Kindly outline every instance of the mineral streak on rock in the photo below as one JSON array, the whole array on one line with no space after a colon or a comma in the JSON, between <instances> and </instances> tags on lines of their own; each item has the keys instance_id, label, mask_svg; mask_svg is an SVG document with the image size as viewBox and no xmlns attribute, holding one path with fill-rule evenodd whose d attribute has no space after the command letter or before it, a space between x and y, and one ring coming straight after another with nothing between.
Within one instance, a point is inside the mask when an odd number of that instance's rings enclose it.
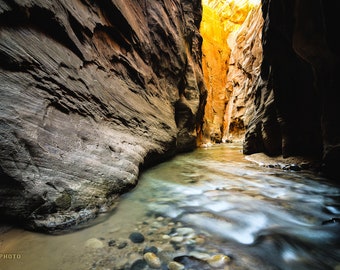
<instances>
[{"instance_id":1,"label":"mineral streak on rock","mask_svg":"<svg viewBox=\"0 0 340 270\"><path fill-rule=\"evenodd\" d=\"M0 0L0 104L0 215L23 223L31 229L50 232L78 224L96 216L96 214L112 204L118 196L136 185L140 167L152 164L176 153L193 149L196 145L196 129L202 120L205 92L201 67L201 38L198 30L201 19L201 3L197 0L165 0L155 1L105 0L101 1L83 0Z\"/></svg>"}]
</instances>

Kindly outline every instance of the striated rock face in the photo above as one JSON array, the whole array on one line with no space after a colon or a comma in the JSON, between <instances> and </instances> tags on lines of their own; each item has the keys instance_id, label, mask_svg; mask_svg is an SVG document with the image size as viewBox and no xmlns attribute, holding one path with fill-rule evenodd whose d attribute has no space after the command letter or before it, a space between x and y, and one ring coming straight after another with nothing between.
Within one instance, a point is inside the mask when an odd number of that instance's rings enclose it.
<instances>
[{"instance_id":1,"label":"striated rock face","mask_svg":"<svg viewBox=\"0 0 340 270\"><path fill-rule=\"evenodd\" d=\"M290 1L280 0L263 0L262 12L265 20L263 31L263 62L261 68L261 79L255 93L255 113L249 124L245 138L244 150L245 154L264 152L271 155L281 154L285 157L297 155L305 156L310 155L322 158L327 175L335 178L340 177L340 126L338 122L340 98L338 94L339 88L336 77L339 72L339 41L336 37L337 27L337 17L336 13L339 7L339 1L295 0Z\"/></svg>"},{"instance_id":2,"label":"striated rock face","mask_svg":"<svg viewBox=\"0 0 340 270\"><path fill-rule=\"evenodd\" d=\"M203 16L200 30L204 40L202 48L203 54L202 64L204 76L204 80L208 91L207 100L205 108L204 121L202 133L202 143L215 142L220 143L229 136L230 112L234 106L230 105L233 88L239 86L232 83L238 83L244 79L248 79L246 75L241 75L243 78L235 78L245 71L239 66L240 62L236 64L237 59L233 57L241 57L243 60L250 55L248 51L246 55L242 55L243 46L247 47L246 51L255 44L247 44L244 35L250 38L257 26L247 29L252 23L249 18L247 24L245 21L249 13L254 7L253 3L247 0L241 1L203 0ZM234 134L239 133L239 125L233 127ZM228 42L228 40L237 38L237 45L235 41ZM232 119L232 126L239 120ZM247 25L238 30L244 23ZM234 54L233 50L239 51ZM240 127L243 131L245 127ZM239 38L236 37L240 34ZM243 66L242 68L248 68Z\"/></svg>"},{"instance_id":3,"label":"striated rock face","mask_svg":"<svg viewBox=\"0 0 340 270\"><path fill-rule=\"evenodd\" d=\"M232 49L229 61L229 65L226 88L231 94L224 115L224 132L223 136L225 141L230 140L243 140L246 129L254 113L254 96L255 90L260 80L260 74L262 59L262 30L263 22L261 6L257 5L252 8L247 17L239 29L230 35L228 42L230 48Z\"/></svg>"},{"instance_id":4,"label":"striated rock face","mask_svg":"<svg viewBox=\"0 0 340 270\"><path fill-rule=\"evenodd\" d=\"M202 143L206 143L210 141L221 141L222 137L223 118L227 96L225 89L226 81L226 75L230 50L226 43L229 31L224 28L221 16L221 12L208 5L203 5L203 16L200 31L203 38L202 52L203 52L202 64L204 79L207 89L207 97L204 116L204 121L202 133Z\"/></svg>"},{"instance_id":5,"label":"striated rock face","mask_svg":"<svg viewBox=\"0 0 340 270\"><path fill-rule=\"evenodd\" d=\"M83 0L0 0L0 104L0 215L24 223L32 229L50 231L66 228L93 217L111 205L117 196L136 185L140 167L149 165L178 152L193 149L196 145L196 123L200 123L203 113L205 91L201 69L201 38L198 30L201 18L201 3L197 0L165 0L155 1L105 0L101 1Z\"/></svg>"}]
</instances>

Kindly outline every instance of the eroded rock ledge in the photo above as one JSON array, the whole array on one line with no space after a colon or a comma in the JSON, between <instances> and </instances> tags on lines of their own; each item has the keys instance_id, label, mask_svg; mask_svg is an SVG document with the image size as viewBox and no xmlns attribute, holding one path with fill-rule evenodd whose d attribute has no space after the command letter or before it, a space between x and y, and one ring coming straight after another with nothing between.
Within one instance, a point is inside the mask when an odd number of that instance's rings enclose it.
<instances>
[{"instance_id":1,"label":"eroded rock ledge","mask_svg":"<svg viewBox=\"0 0 340 270\"><path fill-rule=\"evenodd\" d=\"M201 18L201 4L199 0L168 0L152 1L106 0L102 1L80 0L0 0L0 91L1 95L0 130L0 215L23 223L31 229L51 232L73 226L94 216L111 205L118 195L135 186L141 166L147 166L177 152L190 150L196 146L196 123L201 122L205 95L201 69L201 38L198 30Z\"/></svg>"}]
</instances>

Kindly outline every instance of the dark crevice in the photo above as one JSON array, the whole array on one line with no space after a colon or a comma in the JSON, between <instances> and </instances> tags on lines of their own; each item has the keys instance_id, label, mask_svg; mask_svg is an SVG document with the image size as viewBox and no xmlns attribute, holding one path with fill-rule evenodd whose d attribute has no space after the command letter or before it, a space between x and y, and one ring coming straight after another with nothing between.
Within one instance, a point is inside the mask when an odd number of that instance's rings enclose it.
<instances>
[{"instance_id":1,"label":"dark crevice","mask_svg":"<svg viewBox=\"0 0 340 270\"><path fill-rule=\"evenodd\" d=\"M7 174L6 174L1 166L0 167L0 189L5 189L3 188L10 189L8 188L15 190L24 190L24 186L23 183L20 182L11 177Z\"/></svg>"},{"instance_id":2,"label":"dark crevice","mask_svg":"<svg viewBox=\"0 0 340 270\"><path fill-rule=\"evenodd\" d=\"M97 24L95 29L94 32L97 33L103 32L103 33L107 34L110 39L115 43L116 43L127 51L131 51L132 50L131 45L129 41L122 33L119 28L116 27L106 26L98 24Z\"/></svg>"},{"instance_id":3,"label":"dark crevice","mask_svg":"<svg viewBox=\"0 0 340 270\"><path fill-rule=\"evenodd\" d=\"M100 110L105 117L110 119L110 118L114 117L114 115L111 110L110 111L106 104L103 103L99 98L94 95L91 95L91 100L93 100L95 104L97 104L99 106Z\"/></svg>"},{"instance_id":4,"label":"dark crevice","mask_svg":"<svg viewBox=\"0 0 340 270\"><path fill-rule=\"evenodd\" d=\"M3 50L1 50L0 53L0 67L4 70L6 70L14 72L24 72L30 69L34 69L33 64L27 61L17 61L17 59L12 58Z\"/></svg>"},{"instance_id":5,"label":"dark crevice","mask_svg":"<svg viewBox=\"0 0 340 270\"><path fill-rule=\"evenodd\" d=\"M81 59L83 60L84 58L81 52L75 43L71 39L67 34L67 30L60 19L51 11L42 7L36 6L29 8L24 8L20 7L15 3L9 0L9 4L13 10L1 14L0 19L0 25L5 27L12 28L20 28L20 27L36 29L38 31L43 33L47 36L55 40L70 50ZM75 29L75 34L77 34L78 29ZM10 64L10 60L6 61Z\"/></svg>"},{"instance_id":6,"label":"dark crevice","mask_svg":"<svg viewBox=\"0 0 340 270\"><path fill-rule=\"evenodd\" d=\"M96 1L94 0L81 0L81 3L85 5L86 6L91 7L92 6L96 6Z\"/></svg>"},{"instance_id":7,"label":"dark crevice","mask_svg":"<svg viewBox=\"0 0 340 270\"><path fill-rule=\"evenodd\" d=\"M76 19L71 13L68 13L68 17L69 19L70 25L74 33L77 37L80 42L83 43L85 42L87 36L91 37L92 35L91 31L89 31L89 29L83 27Z\"/></svg>"},{"instance_id":8,"label":"dark crevice","mask_svg":"<svg viewBox=\"0 0 340 270\"><path fill-rule=\"evenodd\" d=\"M131 64L127 58L121 55L119 56L114 55L111 59L111 63L116 67L120 66L123 68L116 68L116 70L122 70L122 69L126 71L126 74L123 73L125 72L121 72L121 75L127 80L131 80L138 85L142 86L144 89L145 85L145 82L143 74L142 74Z\"/></svg>"},{"instance_id":9,"label":"dark crevice","mask_svg":"<svg viewBox=\"0 0 340 270\"><path fill-rule=\"evenodd\" d=\"M103 1L98 1L97 4L99 7L103 12L104 16L111 27L112 31L113 34L118 33L120 33L120 39L122 38L128 41L132 41L132 37L133 31L129 23L124 16L117 7L113 4L111 0L101 0ZM114 35L115 39L118 37ZM124 36L121 36L123 32Z\"/></svg>"},{"instance_id":10,"label":"dark crevice","mask_svg":"<svg viewBox=\"0 0 340 270\"><path fill-rule=\"evenodd\" d=\"M84 60L84 57L81 52L77 46L71 39L68 35L65 26L60 22L58 18L56 18L54 13L49 10L44 9L40 7L35 7L30 10L30 20L34 27L40 30L48 36L57 41L72 51L76 55L81 59Z\"/></svg>"},{"instance_id":11,"label":"dark crevice","mask_svg":"<svg viewBox=\"0 0 340 270\"><path fill-rule=\"evenodd\" d=\"M10 7L10 11L6 11L1 14L0 19L0 25L3 26L11 26L13 27L27 24L28 20L27 13L24 9L18 6L14 1L9 0L5 3Z\"/></svg>"}]
</instances>

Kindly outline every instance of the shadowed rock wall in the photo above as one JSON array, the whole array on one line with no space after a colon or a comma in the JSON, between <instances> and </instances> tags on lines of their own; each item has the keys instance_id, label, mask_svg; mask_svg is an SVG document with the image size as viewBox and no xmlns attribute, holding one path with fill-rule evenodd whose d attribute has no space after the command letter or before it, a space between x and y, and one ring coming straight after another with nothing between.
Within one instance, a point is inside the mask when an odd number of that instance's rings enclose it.
<instances>
[{"instance_id":1,"label":"shadowed rock wall","mask_svg":"<svg viewBox=\"0 0 340 270\"><path fill-rule=\"evenodd\" d=\"M0 184L0 216L23 222L32 229L50 231L63 229L94 217L98 212L106 210L119 195L136 185L140 167L150 165L178 152L190 150L196 146L196 124L202 120L205 92L201 69L201 38L198 30L201 18L201 3L197 0L163 0L159 1L109 0L98 1L86 0L0 0Z\"/></svg>"},{"instance_id":2,"label":"shadowed rock wall","mask_svg":"<svg viewBox=\"0 0 340 270\"><path fill-rule=\"evenodd\" d=\"M336 178L340 176L340 172L338 168L340 164L340 127L338 119L340 113L339 86L336 77L339 72L339 41L336 37L338 32L337 13L339 6L339 1L313 0L262 0L262 8L264 21L263 34L263 60L261 68L261 79L254 94L255 98L255 106L254 115L247 128L244 146L244 153L249 154L261 152L271 155L277 155L282 153L284 157L301 155L320 157L323 161L324 171L328 176Z\"/></svg>"}]
</instances>

